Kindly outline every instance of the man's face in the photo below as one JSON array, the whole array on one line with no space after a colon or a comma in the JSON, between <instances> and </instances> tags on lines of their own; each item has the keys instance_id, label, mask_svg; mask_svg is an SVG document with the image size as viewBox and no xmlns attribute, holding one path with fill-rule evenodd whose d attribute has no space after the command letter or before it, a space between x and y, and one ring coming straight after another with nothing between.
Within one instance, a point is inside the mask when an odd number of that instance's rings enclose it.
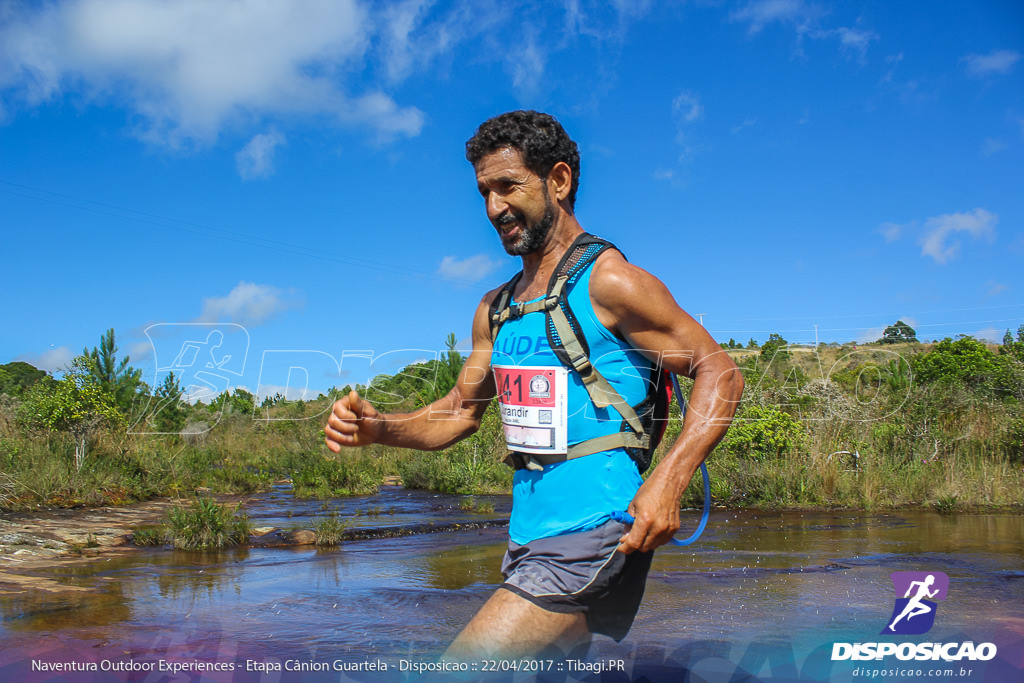
<instances>
[{"instance_id":1,"label":"man's face","mask_svg":"<svg viewBox=\"0 0 1024 683\"><path fill-rule=\"evenodd\" d=\"M507 253L518 256L534 252L541 247L554 222L555 206L549 196L546 181L527 169L518 150L506 148L494 152L480 159L475 166L478 188L485 200L488 217L497 230Z\"/></svg>"}]
</instances>

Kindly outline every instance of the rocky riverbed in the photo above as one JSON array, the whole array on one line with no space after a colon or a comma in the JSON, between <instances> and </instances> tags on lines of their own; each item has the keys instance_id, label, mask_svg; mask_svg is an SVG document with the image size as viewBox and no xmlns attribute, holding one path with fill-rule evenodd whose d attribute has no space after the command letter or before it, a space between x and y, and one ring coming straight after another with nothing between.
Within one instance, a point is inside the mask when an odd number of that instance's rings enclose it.
<instances>
[{"instance_id":1,"label":"rocky riverbed","mask_svg":"<svg viewBox=\"0 0 1024 683\"><path fill-rule=\"evenodd\" d=\"M117 555L139 551L132 541L134 529L164 523L171 507L178 505L188 505L191 500L173 499L157 499L128 506L85 509L62 509L17 513L0 518L0 595L22 593L32 590L55 592L85 590L60 580L68 572L57 572L54 568L107 560ZM397 525L384 521L355 524L342 532L340 540L344 542L449 531L486 528L507 525L507 518L487 519L471 513L464 513L451 520L446 514L426 521L405 521ZM310 527L310 520L289 519L286 526L272 512L257 509L248 519L252 525L248 542L249 547L274 547L311 545L316 542L316 534ZM214 496L217 502L249 508L256 498L245 496ZM384 487L394 492L396 486Z\"/></svg>"},{"instance_id":2,"label":"rocky riverbed","mask_svg":"<svg viewBox=\"0 0 1024 683\"><path fill-rule=\"evenodd\" d=\"M137 550L131 541L134 529L164 522L172 506L189 504L188 500L158 499L122 507L107 507L88 509L59 509L9 515L0 519L0 594L19 593L31 589L51 591L76 591L78 587L66 585L47 576L54 566L90 562ZM254 545L299 545L314 542L315 536L310 532L287 532L271 527L253 528L250 542ZM236 497L218 497L218 502L243 503Z\"/></svg>"},{"instance_id":3,"label":"rocky riverbed","mask_svg":"<svg viewBox=\"0 0 1024 683\"><path fill-rule=\"evenodd\" d=\"M131 543L132 530L140 526L158 523L165 518L169 508L180 501L160 499L123 507L108 507L91 509L53 510L8 515L0 519L0 593L19 593L30 589L52 591L71 591L80 589L59 582L47 576L47 570L57 564L90 562L117 552L130 552L136 548Z\"/></svg>"}]
</instances>

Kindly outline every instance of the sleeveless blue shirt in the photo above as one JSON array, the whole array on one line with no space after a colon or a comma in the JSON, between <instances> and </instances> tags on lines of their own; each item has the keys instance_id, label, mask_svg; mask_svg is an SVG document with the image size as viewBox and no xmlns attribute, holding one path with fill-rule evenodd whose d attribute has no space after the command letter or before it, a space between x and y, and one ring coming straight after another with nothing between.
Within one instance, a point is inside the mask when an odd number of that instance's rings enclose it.
<instances>
[{"instance_id":1,"label":"sleeveless blue shirt","mask_svg":"<svg viewBox=\"0 0 1024 683\"><path fill-rule=\"evenodd\" d=\"M593 528L609 521L612 511L625 511L642 482L636 465L623 447L548 465L541 471L522 469L515 471L513 483L513 504L509 532L512 540L522 545L536 539ZM637 405L646 397L653 364L605 327L598 319L588 294L592 264L586 269L568 294L568 300L590 349L589 359L628 404ZM504 322L494 342L491 366L563 366L551 349L547 339L545 312L538 311ZM570 370L568 376L568 445L621 431L622 416L612 407L600 409L593 404L577 373Z\"/></svg>"}]
</instances>

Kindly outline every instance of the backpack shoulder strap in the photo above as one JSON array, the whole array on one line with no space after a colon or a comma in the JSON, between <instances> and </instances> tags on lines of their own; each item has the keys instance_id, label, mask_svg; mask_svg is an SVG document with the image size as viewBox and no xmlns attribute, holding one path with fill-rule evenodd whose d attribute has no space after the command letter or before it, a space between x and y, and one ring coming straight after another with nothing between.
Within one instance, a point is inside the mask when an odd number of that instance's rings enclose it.
<instances>
[{"instance_id":1,"label":"backpack shoulder strap","mask_svg":"<svg viewBox=\"0 0 1024 683\"><path fill-rule=\"evenodd\" d=\"M617 410L636 433L640 434L644 432L643 426L634 409L618 393L593 365L589 357L589 345L569 304L568 294L582 273L607 249L616 249L612 243L598 237L585 233L577 238L567 251L553 275L549 289L549 298L555 298L558 304L548 311L547 330L549 345L561 362L577 372L595 405L600 408L611 406Z\"/></svg>"},{"instance_id":2,"label":"backpack shoulder strap","mask_svg":"<svg viewBox=\"0 0 1024 683\"><path fill-rule=\"evenodd\" d=\"M548 298L557 300L558 305L549 310L547 333L549 344L556 356L563 364L575 369L583 376L589 375L589 346L576 317L573 313L568 301L568 293L585 270L607 249L616 249L612 243L588 233L583 233L576 239L563 256L551 277L548 287Z\"/></svg>"},{"instance_id":3,"label":"backpack shoulder strap","mask_svg":"<svg viewBox=\"0 0 1024 683\"><path fill-rule=\"evenodd\" d=\"M495 339L503 323L531 312L546 311L546 330L550 348L562 364L571 368L578 374L593 403L600 408L612 407L622 416L624 424L622 431L582 442L570 448L564 459L571 459L619 447L627 448L636 460L634 453L648 453L646 463L637 462L643 472L649 462L652 441L649 426L644 424L636 409L625 400L591 363L589 357L589 345L568 300L568 294L585 270L607 249L617 249L612 243L585 232L577 237L561 259L550 278L546 298L523 304L512 304L512 293L522 275L521 271L501 288L490 305L491 338ZM541 468L531 460L540 460L535 456L529 456L524 466L531 469ZM644 417L648 419L649 408L644 406Z\"/></svg>"},{"instance_id":4,"label":"backpack shoulder strap","mask_svg":"<svg viewBox=\"0 0 1024 683\"><path fill-rule=\"evenodd\" d=\"M516 285L521 278L523 273L520 271L501 287L489 306L490 335L493 344L495 340L502 324L511 317L510 312L513 292Z\"/></svg>"}]
</instances>

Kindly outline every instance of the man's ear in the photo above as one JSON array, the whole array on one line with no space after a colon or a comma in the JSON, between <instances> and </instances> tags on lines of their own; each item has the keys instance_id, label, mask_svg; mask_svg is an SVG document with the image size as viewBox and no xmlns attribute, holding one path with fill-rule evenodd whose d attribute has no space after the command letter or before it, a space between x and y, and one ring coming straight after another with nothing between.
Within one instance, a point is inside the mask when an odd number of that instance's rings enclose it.
<instances>
[{"instance_id":1,"label":"man's ear","mask_svg":"<svg viewBox=\"0 0 1024 683\"><path fill-rule=\"evenodd\" d=\"M553 195L558 202L567 199L571 191L572 177L572 171L568 164L562 161L558 161L552 168L548 175L547 181L552 184Z\"/></svg>"}]
</instances>

